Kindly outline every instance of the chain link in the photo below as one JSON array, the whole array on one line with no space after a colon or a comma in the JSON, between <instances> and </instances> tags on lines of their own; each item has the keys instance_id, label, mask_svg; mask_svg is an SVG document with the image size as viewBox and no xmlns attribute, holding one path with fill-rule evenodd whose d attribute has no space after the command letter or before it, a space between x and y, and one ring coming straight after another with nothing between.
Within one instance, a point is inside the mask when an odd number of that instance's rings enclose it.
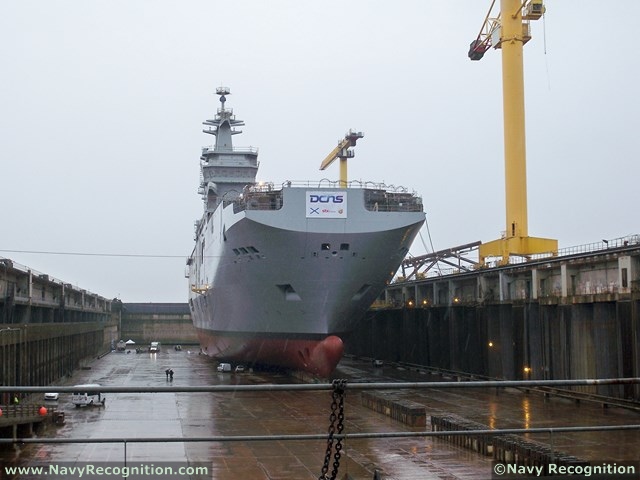
<instances>
[{"instance_id":1,"label":"chain link","mask_svg":"<svg viewBox=\"0 0 640 480\"><path fill-rule=\"evenodd\" d=\"M342 437L335 439L335 449L333 467L330 478L327 475L332 454L334 442L334 434L340 435L344 428L344 399L347 379L337 379L332 382L333 387L331 408L331 412L329 418L330 422L328 430L328 435L326 452L324 461L319 480L335 480L337 476L340 464L342 445Z\"/></svg>"}]
</instances>

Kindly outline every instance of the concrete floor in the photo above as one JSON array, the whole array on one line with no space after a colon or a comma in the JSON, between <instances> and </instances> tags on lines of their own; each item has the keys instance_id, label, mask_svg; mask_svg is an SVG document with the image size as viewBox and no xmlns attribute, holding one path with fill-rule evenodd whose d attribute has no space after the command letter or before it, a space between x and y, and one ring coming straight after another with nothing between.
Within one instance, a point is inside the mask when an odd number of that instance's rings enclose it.
<instances>
[{"instance_id":1,"label":"concrete floor","mask_svg":"<svg viewBox=\"0 0 640 480\"><path fill-rule=\"evenodd\" d=\"M316 392L283 392L187 393L130 393L108 394L105 407L73 408L69 394L61 394L58 406L66 413L64 426L48 426L39 436L60 438L171 437L179 441L162 443L37 444L0 451L1 464L22 465L38 463L63 463L68 466L107 461L109 465L140 465L207 466L210 474L178 477L192 478L260 480L265 479L317 479L324 460L326 441L214 442L185 442L180 440L195 437L245 435L326 434L332 396L328 391ZM540 396L514 390L492 391L440 390L406 392L406 397L426 405L429 413L454 413L496 428L511 427L640 423L640 414L613 408L604 411L598 407L561 400L546 401ZM378 468L386 479L410 480L447 479L479 479L491 477L491 459L450 445L441 440L427 438L346 440L338 478L371 479ZM112 386L163 386L168 384L164 371L170 367L175 371L173 385L248 384L295 383L289 376L271 372L217 373L214 362L185 348L181 352L165 345L159 354L113 353L90 364L91 369L77 371L67 384L94 383ZM554 435L554 447L576 456L599 461L637 460L640 432L625 432ZM361 406L358 392L347 393L345 433L407 431L411 429ZM338 377L353 376L377 381L402 380L432 380L415 372L401 371L390 367L372 368L369 363L345 359L337 372Z\"/></svg>"}]
</instances>

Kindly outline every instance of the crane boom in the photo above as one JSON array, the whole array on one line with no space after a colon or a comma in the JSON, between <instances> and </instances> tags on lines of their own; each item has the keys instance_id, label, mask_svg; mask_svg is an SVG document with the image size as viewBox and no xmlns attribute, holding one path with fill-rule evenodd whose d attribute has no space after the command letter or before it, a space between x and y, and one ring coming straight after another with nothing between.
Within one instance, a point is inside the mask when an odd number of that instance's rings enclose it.
<instances>
[{"instance_id":1,"label":"crane boom","mask_svg":"<svg viewBox=\"0 0 640 480\"><path fill-rule=\"evenodd\" d=\"M347 166L346 162L347 158L351 158L354 156L354 152L350 148L356 145L358 139L363 138L364 134L361 132L356 132L350 129L345 135L345 136L331 152L322 162L320 166L320 170L324 170L332 164L336 159L340 158L340 187L347 187Z\"/></svg>"}]
</instances>

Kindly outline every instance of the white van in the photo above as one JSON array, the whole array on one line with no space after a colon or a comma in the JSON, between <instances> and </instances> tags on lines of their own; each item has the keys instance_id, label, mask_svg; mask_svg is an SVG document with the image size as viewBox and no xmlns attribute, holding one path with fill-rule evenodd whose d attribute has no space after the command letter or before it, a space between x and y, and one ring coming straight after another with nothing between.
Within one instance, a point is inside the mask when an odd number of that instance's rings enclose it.
<instances>
[{"instance_id":1,"label":"white van","mask_svg":"<svg viewBox=\"0 0 640 480\"><path fill-rule=\"evenodd\" d=\"M220 372L231 372L231 365L228 363L220 363L217 368L217 371Z\"/></svg>"},{"instance_id":2,"label":"white van","mask_svg":"<svg viewBox=\"0 0 640 480\"><path fill-rule=\"evenodd\" d=\"M159 342L152 342L150 343L149 352L152 353L156 353L160 351L160 346Z\"/></svg>"},{"instance_id":3,"label":"white van","mask_svg":"<svg viewBox=\"0 0 640 480\"><path fill-rule=\"evenodd\" d=\"M72 403L77 407L91 405L96 405L101 404L103 407L105 403L105 397L99 392L101 385L97 384L85 384L81 385L76 385L72 394Z\"/></svg>"}]
</instances>

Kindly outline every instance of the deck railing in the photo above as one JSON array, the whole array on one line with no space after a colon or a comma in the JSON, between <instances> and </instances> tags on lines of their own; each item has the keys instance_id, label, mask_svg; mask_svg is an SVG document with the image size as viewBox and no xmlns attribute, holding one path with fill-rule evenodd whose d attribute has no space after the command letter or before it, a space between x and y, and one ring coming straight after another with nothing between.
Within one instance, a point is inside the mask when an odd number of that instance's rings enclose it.
<instances>
[{"instance_id":1,"label":"deck railing","mask_svg":"<svg viewBox=\"0 0 640 480\"><path fill-rule=\"evenodd\" d=\"M277 187L272 183L260 183L245 188L242 195L231 201L225 201L225 205L233 203L235 213L245 210L279 210L283 205L283 189L291 187L322 189L344 189L340 182L325 179L318 181L287 181ZM423 211L422 199L414 192L410 192L404 187L400 187L371 182L350 181L345 188L360 189L365 189L364 203L367 210L374 212L419 212Z\"/></svg>"}]
</instances>

